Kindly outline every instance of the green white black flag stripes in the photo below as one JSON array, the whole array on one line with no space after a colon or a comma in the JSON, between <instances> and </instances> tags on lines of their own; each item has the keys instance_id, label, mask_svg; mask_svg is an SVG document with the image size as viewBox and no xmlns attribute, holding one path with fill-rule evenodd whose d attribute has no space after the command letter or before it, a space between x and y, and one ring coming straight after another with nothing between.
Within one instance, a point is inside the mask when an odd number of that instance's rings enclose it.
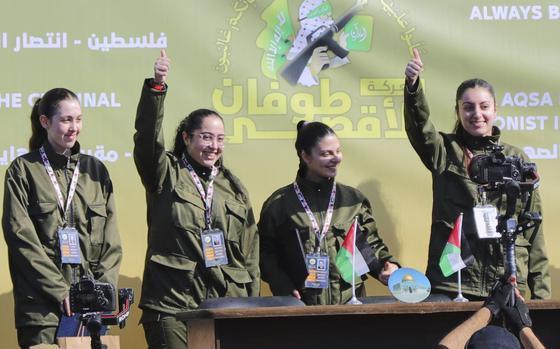
<instances>
[{"instance_id":1,"label":"green white black flag stripes","mask_svg":"<svg viewBox=\"0 0 560 349\"><path fill-rule=\"evenodd\" d=\"M444 249L440 258L439 265L442 271L443 275L447 277L456 272L466 267L465 263L461 256L461 234L463 214L461 213L456 220L453 228Z\"/></svg>"}]
</instances>

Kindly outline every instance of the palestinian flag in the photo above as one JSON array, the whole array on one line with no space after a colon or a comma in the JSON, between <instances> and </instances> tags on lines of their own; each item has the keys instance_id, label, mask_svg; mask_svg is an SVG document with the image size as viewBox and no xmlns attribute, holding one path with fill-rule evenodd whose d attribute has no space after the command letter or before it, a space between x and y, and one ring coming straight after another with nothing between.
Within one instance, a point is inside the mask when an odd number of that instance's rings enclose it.
<instances>
[{"instance_id":1,"label":"palestinian flag","mask_svg":"<svg viewBox=\"0 0 560 349\"><path fill-rule=\"evenodd\" d=\"M378 259L376 258L372 249L367 242L365 237L359 228L356 219L353 223L348 231L341 247L337 254L335 263L343 279L350 284L352 283L352 276L353 270L357 278L371 270L373 271L381 270L381 265ZM354 260L355 262L354 268L352 264L354 252L355 254Z\"/></svg>"},{"instance_id":2,"label":"palestinian flag","mask_svg":"<svg viewBox=\"0 0 560 349\"><path fill-rule=\"evenodd\" d=\"M463 259L461 255L461 240L465 241L462 236L462 227L463 213L461 213L456 220L453 228L444 249L440 258L439 265L444 276L447 277L456 272L466 267L466 260Z\"/></svg>"}]
</instances>

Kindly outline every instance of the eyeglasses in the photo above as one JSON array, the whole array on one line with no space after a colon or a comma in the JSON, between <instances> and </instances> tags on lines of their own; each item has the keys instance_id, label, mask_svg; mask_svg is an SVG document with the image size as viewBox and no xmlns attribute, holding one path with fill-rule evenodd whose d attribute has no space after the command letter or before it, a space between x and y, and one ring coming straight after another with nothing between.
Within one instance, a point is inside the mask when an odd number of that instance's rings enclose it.
<instances>
[{"instance_id":1,"label":"eyeglasses","mask_svg":"<svg viewBox=\"0 0 560 349\"><path fill-rule=\"evenodd\" d=\"M193 136L197 136L200 140L203 145L208 146L214 144L214 142L216 142L218 147L223 148L225 145L226 141L226 137L223 135L219 135L217 136L211 133L206 132L196 133L190 134Z\"/></svg>"}]
</instances>

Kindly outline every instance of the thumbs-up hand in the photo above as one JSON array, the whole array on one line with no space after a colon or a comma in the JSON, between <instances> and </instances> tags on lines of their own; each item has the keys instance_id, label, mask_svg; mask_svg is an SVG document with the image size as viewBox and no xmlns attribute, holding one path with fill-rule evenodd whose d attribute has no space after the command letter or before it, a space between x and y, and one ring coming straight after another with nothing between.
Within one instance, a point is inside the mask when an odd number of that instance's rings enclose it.
<instances>
[{"instance_id":1,"label":"thumbs-up hand","mask_svg":"<svg viewBox=\"0 0 560 349\"><path fill-rule=\"evenodd\" d=\"M413 48L413 57L408 63L405 70L406 82L409 87L413 87L415 84L420 74L423 70L423 64L421 59L420 54L417 48Z\"/></svg>"},{"instance_id":2,"label":"thumbs-up hand","mask_svg":"<svg viewBox=\"0 0 560 349\"><path fill-rule=\"evenodd\" d=\"M165 82L167 78L170 66L170 59L168 58L164 49L160 50L160 56L156 60L154 64L154 81L159 84L161 84Z\"/></svg>"}]
</instances>

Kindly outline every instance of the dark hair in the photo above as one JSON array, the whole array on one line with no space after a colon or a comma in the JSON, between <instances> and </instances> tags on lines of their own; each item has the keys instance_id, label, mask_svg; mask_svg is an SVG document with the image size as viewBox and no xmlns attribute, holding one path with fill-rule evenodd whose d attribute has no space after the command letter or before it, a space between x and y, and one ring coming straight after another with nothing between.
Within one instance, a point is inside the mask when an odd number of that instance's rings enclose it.
<instances>
[{"instance_id":1,"label":"dark hair","mask_svg":"<svg viewBox=\"0 0 560 349\"><path fill-rule=\"evenodd\" d=\"M203 119L209 116L214 115L218 117L223 122L223 118L215 111L208 109L198 109L193 111L180 122L177 128L173 146L172 153L179 159L186 150L186 146L183 139L182 133L185 132L190 135L195 131L201 129L202 125Z\"/></svg>"},{"instance_id":2,"label":"dark hair","mask_svg":"<svg viewBox=\"0 0 560 349\"><path fill-rule=\"evenodd\" d=\"M183 131L190 135L195 131L201 129L204 118L211 116L217 116L223 123L223 119L215 110L203 109L197 109L193 111L180 122L176 131L172 152L179 160L186 151L186 145L183 138ZM218 161L218 162L224 175L233 185L234 189L244 202L248 203L248 198L242 185L238 179L232 174L230 170L223 165L223 155Z\"/></svg>"},{"instance_id":3,"label":"dark hair","mask_svg":"<svg viewBox=\"0 0 560 349\"><path fill-rule=\"evenodd\" d=\"M298 176L305 176L307 170L307 166L302 158L301 153L304 152L311 155L312 148L323 138L328 135L337 135L332 128L325 124L320 122L306 122L302 120L297 125L297 136L295 144L296 151L299 159L299 165Z\"/></svg>"},{"instance_id":4,"label":"dark hair","mask_svg":"<svg viewBox=\"0 0 560 349\"><path fill-rule=\"evenodd\" d=\"M458 87L456 93L456 99L455 110L457 117L459 114L459 101L467 89L479 87L486 89L492 96L495 102L496 99L494 89L492 85L486 81L482 79L478 78L473 78L463 81ZM454 127L453 131L456 132L461 126L460 120L457 120Z\"/></svg>"},{"instance_id":5,"label":"dark hair","mask_svg":"<svg viewBox=\"0 0 560 349\"><path fill-rule=\"evenodd\" d=\"M29 150L35 150L41 147L41 146L47 138L47 132L40 123L40 116L44 115L51 120L53 116L59 113L59 105L61 101L72 99L79 101L79 100L75 93L65 88L55 88L46 92L42 97L37 99L34 103L30 117L32 134L29 140Z\"/></svg>"}]
</instances>

